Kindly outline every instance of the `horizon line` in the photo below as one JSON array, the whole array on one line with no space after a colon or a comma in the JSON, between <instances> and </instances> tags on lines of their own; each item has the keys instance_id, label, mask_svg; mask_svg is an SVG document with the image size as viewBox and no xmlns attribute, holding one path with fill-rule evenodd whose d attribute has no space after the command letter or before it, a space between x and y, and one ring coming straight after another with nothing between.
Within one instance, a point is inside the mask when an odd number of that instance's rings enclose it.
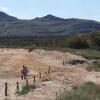
<instances>
[{"instance_id":1,"label":"horizon line","mask_svg":"<svg viewBox=\"0 0 100 100\"><path fill-rule=\"evenodd\" d=\"M2 11L0 11L1 12L2 12L10 16L15 17L18 19L23 20L33 20L37 18L41 18L45 17L49 15L59 18L67 20L68 19L78 19L82 20L80 19L84 20L88 20L93 21L100 22L99 20L91 19L85 18L73 17L69 17L67 18L66 16L66 18L54 15L55 14L47 14L43 16L38 16L40 17L36 16L38 17L28 18L24 18L18 17L14 15L12 15L6 12Z\"/></svg>"}]
</instances>

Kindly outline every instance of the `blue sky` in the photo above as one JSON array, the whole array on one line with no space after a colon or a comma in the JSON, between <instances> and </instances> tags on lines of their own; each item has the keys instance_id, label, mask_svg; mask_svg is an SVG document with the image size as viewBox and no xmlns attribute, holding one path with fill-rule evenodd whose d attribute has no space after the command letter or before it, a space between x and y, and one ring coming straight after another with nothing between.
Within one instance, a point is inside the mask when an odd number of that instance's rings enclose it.
<instances>
[{"instance_id":1,"label":"blue sky","mask_svg":"<svg viewBox=\"0 0 100 100\"><path fill-rule=\"evenodd\" d=\"M48 14L52 14L59 17L66 18L77 18L90 19L100 21L100 0L0 0L0 10L5 12L9 14L17 17L23 19L32 19L36 17L40 17L44 16Z\"/></svg>"}]
</instances>

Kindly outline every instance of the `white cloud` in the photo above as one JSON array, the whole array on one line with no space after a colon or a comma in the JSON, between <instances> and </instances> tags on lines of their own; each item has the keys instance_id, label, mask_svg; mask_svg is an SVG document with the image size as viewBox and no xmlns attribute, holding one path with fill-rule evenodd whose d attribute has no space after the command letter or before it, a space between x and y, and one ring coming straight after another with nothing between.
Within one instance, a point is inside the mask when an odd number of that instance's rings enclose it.
<instances>
[{"instance_id":1,"label":"white cloud","mask_svg":"<svg viewBox=\"0 0 100 100\"><path fill-rule=\"evenodd\" d=\"M8 8L4 7L0 7L0 10L6 12L8 11Z\"/></svg>"}]
</instances>

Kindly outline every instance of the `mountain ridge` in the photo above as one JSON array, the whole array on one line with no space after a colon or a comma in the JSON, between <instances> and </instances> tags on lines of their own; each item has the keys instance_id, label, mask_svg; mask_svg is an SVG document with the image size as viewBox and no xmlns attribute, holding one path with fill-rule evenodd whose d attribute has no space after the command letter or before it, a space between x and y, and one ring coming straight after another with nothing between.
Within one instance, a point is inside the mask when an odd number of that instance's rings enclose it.
<instances>
[{"instance_id":1,"label":"mountain ridge","mask_svg":"<svg viewBox=\"0 0 100 100\"><path fill-rule=\"evenodd\" d=\"M11 16L1 11L0 12L0 21L17 21L18 19L18 18Z\"/></svg>"},{"instance_id":2,"label":"mountain ridge","mask_svg":"<svg viewBox=\"0 0 100 100\"><path fill-rule=\"evenodd\" d=\"M71 34L79 34L77 33L82 34L80 33L84 34L85 32L85 34L89 33L93 31L100 31L100 22L99 22L92 20L80 19L74 18L66 19L57 17L49 14L43 17L33 19L29 20L25 20L19 19L15 17L9 15L3 12L0 12L0 36L59 36Z\"/></svg>"}]
</instances>

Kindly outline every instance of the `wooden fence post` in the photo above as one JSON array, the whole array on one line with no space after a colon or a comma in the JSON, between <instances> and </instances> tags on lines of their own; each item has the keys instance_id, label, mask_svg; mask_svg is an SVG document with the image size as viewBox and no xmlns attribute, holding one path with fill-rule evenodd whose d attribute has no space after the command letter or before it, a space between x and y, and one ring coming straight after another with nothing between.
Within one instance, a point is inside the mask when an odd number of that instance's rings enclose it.
<instances>
[{"instance_id":1,"label":"wooden fence post","mask_svg":"<svg viewBox=\"0 0 100 100\"><path fill-rule=\"evenodd\" d=\"M49 66L48 73L49 75L50 73L50 68Z\"/></svg>"},{"instance_id":2,"label":"wooden fence post","mask_svg":"<svg viewBox=\"0 0 100 100\"><path fill-rule=\"evenodd\" d=\"M33 82L35 83L36 79L35 81L36 77L35 75L34 78Z\"/></svg>"},{"instance_id":3,"label":"wooden fence post","mask_svg":"<svg viewBox=\"0 0 100 100\"><path fill-rule=\"evenodd\" d=\"M41 73L39 73L39 80L41 77Z\"/></svg>"},{"instance_id":4,"label":"wooden fence post","mask_svg":"<svg viewBox=\"0 0 100 100\"><path fill-rule=\"evenodd\" d=\"M5 96L8 96L7 90L8 92L8 85L6 81L5 83Z\"/></svg>"},{"instance_id":5,"label":"wooden fence post","mask_svg":"<svg viewBox=\"0 0 100 100\"><path fill-rule=\"evenodd\" d=\"M45 75L47 75L47 72L45 72Z\"/></svg>"},{"instance_id":6,"label":"wooden fence post","mask_svg":"<svg viewBox=\"0 0 100 100\"><path fill-rule=\"evenodd\" d=\"M20 83L16 82L17 86L16 87L18 93L19 91L19 84Z\"/></svg>"},{"instance_id":7,"label":"wooden fence post","mask_svg":"<svg viewBox=\"0 0 100 100\"><path fill-rule=\"evenodd\" d=\"M27 78L26 80L26 86L28 86L29 85L28 80Z\"/></svg>"},{"instance_id":8,"label":"wooden fence post","mask_svg":"<svg viewBox=\"0 0 100 100\"><path fill-rule=\"evenodd\" d=\"M63 65L65 65L65 60L63 60Z\"/></svg>"},{"instance_id":9,"label":"wooden fence post","mask_svg":"<svg viewBox=\"0 0 100 100\"><path fill-rule=\"evenodd\" d=\"M56 91L56 100L58 100L58 93Z\"/></svg>"}]
</instances>

